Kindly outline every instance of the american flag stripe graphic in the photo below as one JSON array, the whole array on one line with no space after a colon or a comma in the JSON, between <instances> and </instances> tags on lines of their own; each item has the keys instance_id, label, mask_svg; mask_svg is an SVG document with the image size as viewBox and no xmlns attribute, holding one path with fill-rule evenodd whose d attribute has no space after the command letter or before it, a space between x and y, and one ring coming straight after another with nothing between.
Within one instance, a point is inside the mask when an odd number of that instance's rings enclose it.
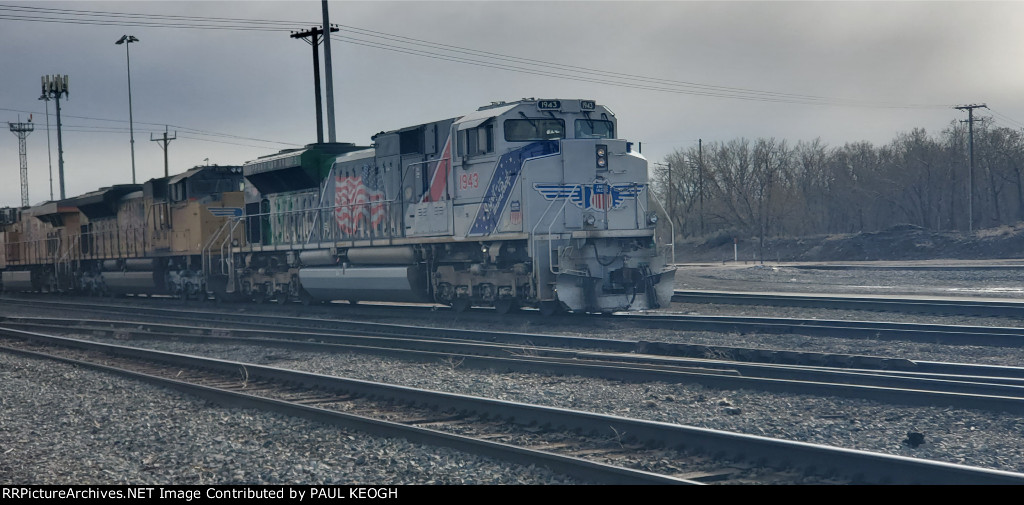
<instances>
[{"instance_id":1,"label":"american flag stripe graphic","mask_svg":"<svg viewBox=\"0 0 1024 505\"><path fill-rule=\"evenodd\" d=\"M335 213L338 226L343 233L351 234L368 227L375 227L380 224L386 214L383 192L369 188L363 183L362 177L354 176L338 176L335 181L336 185L335 202Z\"/></svg>"}]
</instances>

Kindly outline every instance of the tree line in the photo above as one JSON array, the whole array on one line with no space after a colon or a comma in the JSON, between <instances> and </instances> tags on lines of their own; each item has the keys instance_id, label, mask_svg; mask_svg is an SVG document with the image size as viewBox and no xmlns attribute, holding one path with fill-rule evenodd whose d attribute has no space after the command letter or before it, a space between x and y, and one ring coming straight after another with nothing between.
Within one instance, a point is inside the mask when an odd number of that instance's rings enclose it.
<instances>
[{"instance_id":1,"label":"tree line","mask_svg":"<svg viewBox=\"0 0 1024 505\"><path fill-rule=\"evenodd\" d=\"M907 223L938 231L964 231L1024 221L1024 140L1021 130L995 126L985 120L974 122L974 171L970 175L967 126L953 122L938 135L928 135L923 128L903 133L882 147L863 141L832 148L819 140L790 143L772 138L752 140L742 138L676 150L660 164L654 164L655 193L671 215L678 239L731 233L742 238L755 237L762 246L765 237L867 232Z\"/></svg>"}]
</instances>

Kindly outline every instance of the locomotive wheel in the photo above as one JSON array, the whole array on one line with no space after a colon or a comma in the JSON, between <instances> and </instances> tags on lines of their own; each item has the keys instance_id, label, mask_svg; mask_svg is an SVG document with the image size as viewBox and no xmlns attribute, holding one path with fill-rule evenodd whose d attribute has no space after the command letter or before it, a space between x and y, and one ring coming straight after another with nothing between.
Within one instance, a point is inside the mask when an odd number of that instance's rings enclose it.
<instances>
[{"instance_id":1,"label":"locomotive wheel","mask_svg":"<svg viewBox=\"0 0 1024 505\"><path fill-rule=\"evenodd\" d=\"M518 304L515 299L509 298L503 298L495 301L495 308L498 313L503 315L512 312L516 311L518 308Z\"/></svg>"},{"instance_id":2,"label":"locomotive wheel","mask_svg":"<svg viewBox=\"0 0 1024 505\"><path fill-rule=\"evenodd\" d=\"M258 290L260 291L253 294L254 302L258 304L262 304L266 302L270 299L271 288L269 284L265 284Z\"/></svg>"},{"instance_id":3,"label":"locomotive wheel","mask_svg":"<svg viewBox=\"0 0 1024 505\"><path fill-rule=\"evenodd\" d=\"M280 293L277 297L277 303L280 305L285 305L288 301L288 295L285 293Z\"/></svg>"},{"instance_id":4,"label":"locomotive wheel","mask_svg":"<svg viewBox=\"0 0 1024 505\"><path fill-rule=\"evenodd\" d=\"M466 311L470 308L471 304L470 300L468 298L460 297L453 300L451 305L453 310L458 313L461 313Z\"/></svg>"},{"instance_id":5,"label":"locomotive wheel","mask_svg":"<svg viewBox=\"0 0 1024 505\"><path fill-rule=\"evenodd\" d=\"M561 307L558 301L541 301L539 307L541 314L546 317L555 315L561 311Z\"/></svg>"}]
</instances>

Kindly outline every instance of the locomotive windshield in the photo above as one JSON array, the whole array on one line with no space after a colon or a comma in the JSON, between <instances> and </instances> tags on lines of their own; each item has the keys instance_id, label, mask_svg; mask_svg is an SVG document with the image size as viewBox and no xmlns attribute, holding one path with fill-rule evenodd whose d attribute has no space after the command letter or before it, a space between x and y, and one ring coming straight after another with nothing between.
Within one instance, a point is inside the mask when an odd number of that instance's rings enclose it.
<instances>
[{"instance_id":1,"label":"locomotive windshield","mask_svg":"<svg viewBox=\"0 0 1024 505\"><path fill-rule=\"evenodd\" d=\"M525 119L509 119L504 122L504 136L506 141L514 142L546 140L553 140L565 138L565 125L563 119L548 119L542 118L532 119L529 118Z\"/></svg>"},{"instance_id":2,"label":"locomotive windshield","mask_svg":"<svg viewBox=\"0 0 1024 505\"><path fill-rule=\"evenodd\" d=\"M577 119L575 122L575 138L579 139L584 138L606 138L610 139L614 138L614 126L611 121L603 120Z\"/></svg>"}]
</instances>

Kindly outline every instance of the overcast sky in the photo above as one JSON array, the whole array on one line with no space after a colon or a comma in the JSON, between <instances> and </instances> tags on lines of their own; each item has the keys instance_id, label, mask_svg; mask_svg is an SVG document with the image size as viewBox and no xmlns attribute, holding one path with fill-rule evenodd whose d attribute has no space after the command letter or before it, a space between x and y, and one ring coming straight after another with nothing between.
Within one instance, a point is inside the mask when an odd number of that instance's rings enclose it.
<instances>
[{"instance_id":1,"label":"overcast sky","mask_svg":"<svg viewBox=\"0 0 1024 505\"><path fill-rule=\"evenodd\" d=\"M373 133L466 114L489 102L527 97L596 99L619 116L619 137L642 143L644 156L657 163L674 149L738 138L772 137L793 143L818 138L832 147L864 140L880 145L918 126L937 134L952 121L967 118L955 105L988 103L997 125L1024 128L1024 2L529 2L330 2L331 21L343 26L332 41L338 141L367 145ZM42 74L70 75L70 98L62 103L67 196L131 180L126 50L113 43L127 33L140 39L130 47L137 181L163 175L163 150L151 140L171 124L170 171L175 174L198 164L236 164L316 140L311 48L289 36L290 29L306 29L321 22L321 3L304 1L0 2L0 121L26 121L31 112L37 129L28 138L30 202L50 199L44 102L38 100ZM0 136L0 206L20 204L17 137L8 131ZM50 102L54 192L58 195L56 122Z\"/></svg>"}]
</instances>

